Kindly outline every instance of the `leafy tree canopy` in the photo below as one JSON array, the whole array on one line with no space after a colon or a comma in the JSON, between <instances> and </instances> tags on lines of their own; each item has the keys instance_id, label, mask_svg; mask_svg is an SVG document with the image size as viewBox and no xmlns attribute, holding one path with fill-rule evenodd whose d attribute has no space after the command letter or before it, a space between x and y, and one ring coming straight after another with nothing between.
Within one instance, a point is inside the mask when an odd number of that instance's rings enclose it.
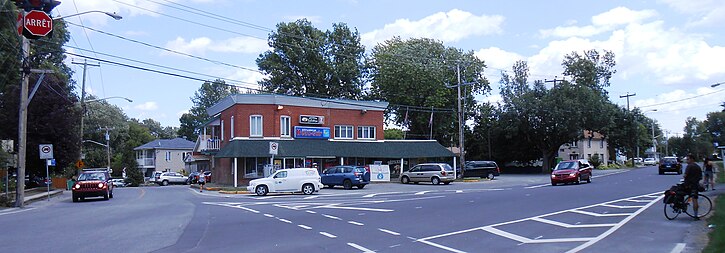
<instances>
[{"instance_id":1,"label":"leafy tree canopy","mask_svg":"<svg viewBox=\"0 0 725 253\"><path fill-rule=\"evenodd\" d=\"M198 136L200 133L200 127L205 123L211 119L206 110L224 98L230 95L239 93L236 87L228 85L222 80L216 80L212 82L205 82L195 93L191 98L193 105L189 112L182 115L180 119L180 126L176 134L191 141L196 141Z\"/></svg>"}]
</instances>

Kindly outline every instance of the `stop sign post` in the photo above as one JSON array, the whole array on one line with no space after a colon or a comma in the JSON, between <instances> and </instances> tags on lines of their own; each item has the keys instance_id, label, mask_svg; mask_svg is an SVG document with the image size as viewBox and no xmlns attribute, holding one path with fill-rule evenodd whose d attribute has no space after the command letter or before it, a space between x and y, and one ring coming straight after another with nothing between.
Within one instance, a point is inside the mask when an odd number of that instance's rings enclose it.
<instances>
[{"instance_id":1,"label":"stop sign post","mask_svg":"<svg viewBox=\"0 0 725 253\"><path fill-rule=\"evenodd\" d=\"M42 11L37 10L33 10L26 13L23 19L22 18L23 34L27 39L35 39L46 36L52 32L53 26L53 21L51 17L46 13Z\"/></svg>"}]
</instances>

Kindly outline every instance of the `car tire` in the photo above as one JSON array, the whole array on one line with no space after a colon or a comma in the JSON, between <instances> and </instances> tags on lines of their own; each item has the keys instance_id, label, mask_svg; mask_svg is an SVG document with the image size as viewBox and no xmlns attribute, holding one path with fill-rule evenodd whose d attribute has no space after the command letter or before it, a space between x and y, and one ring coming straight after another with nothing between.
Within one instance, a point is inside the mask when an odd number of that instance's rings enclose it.
<instances>
[{"instance_id":1,"label":"car tire","mask_svg":"<svg viewBox=\"0 0 725 253\"><path fill-rule=\"evenodd\" d=\"M557 186L557 183L553 182L550 184L553 186Z\"/></svg>"},{"instance_id":2,"label":"car tire","mask_svg":"<svg viewBox=\"0 0 725 253\"><path fill-rule=\"evenodd\" d=\"M104 197L104 200L109 200L109 196L110 194L107 190L106 192L103 197Z\"/></svg>"},{"instance_id":3,"label":"car tire","mask_svg":"<svg viewBox=\"0 0 725 253\"><path fill-rule=\"evenodd\" d=\"M575 182L575 184L579 185L581 182L581 177L579 176L577 176L577 178Z\"/></svg>"},{"instance_id":4,"label":"car tire","mask_svg":"<svg viewBox=\"0 0 725 253\"><path fill-rule=\"evenodd\" d=\"M488 172L486 176L487 179L492 180L495 178L494 174L492 172Z\"/></svg>"},{"instance_id":5,"label":"car tire","mask_svg":"<svg viewBox=\"0 0 725 253\"><path fill-rule=\"evenodd\" d=\"M437 185L440 184L440 179L437 177L433 177L432 179L431 177L431 182L433 185Z\"/></svg>"},{"instance_id":6,"label":"car tire","mask_svg":"<svg viewBox=\"0 0 725 253\"><path fill-rule=\"evenodd\" d=\"M588 180L586 180L588 184L592 183L592 175L590 174L587 179Z\"/></svg>"},{"instance_id":7,"label":"car tire","mask_svg":"<svg viewBox=\"0 0 725 253\"><path fill-rule=\"evenodd\" d=\"M452 182L444 182L444 185L448 185Z\"/></svg>"},{"instance_id":8,"label":"car tire","mask_svg":"<svg viewBox=\"0 0 725 253\"><path fill-rule=\"evenodd\" d=\"M352 187L352 182L349 180L347 179L343 181L343 188L347 190L350 190Z\"/></svg>"},{"instance_id":9,"label":"car tire","mask_svg":"<svg viewBox=\"0 0 725 253\"><path fill-rule=\"evenodd\" d=\"M357 185L358 190L359 189L362 189L366 186L364 185Z\"/></svg>"},{"instance_id":10,"label":"car tire","mask_svg":"<svg viewBox=\"0 0 725 253\"><path fill-rule=\"evenodd\" d=\"M109 197L112 198L113 198L113 192L112 190L109 194Z\"/></svg>"},{"instance_id":11,"label":"car tire","mask_svg":"<svg viewBox=\"0 0 725 253\"><path fill-rule=\"evenodd\" d=\"M334 188L334 185L325 185L325 187L330 188Z\"/></svg>"},{"instance_id":12,"label":"car tire","mask_svg":"<svg viewBox=\"0 0 725 253\"><path fill-rule=\"evenodd\" d=\"M311 184L307 183L309 184L304 184L301 189L303 194L308 195L312 195L314 193L315 189L315 187Z\"/></svg>"},{"instance_id":13,"label":"car tire","mask_svg":"<svg viewBox=\"0 0 725 253\"><path fill-rule=\"evenodd\" d=\"M661 170L659 170L659 175L663 175L665 173ZM679 173L678 172L678 174L679 174Z\"/></svg>"},{"instance_id":14,"label":"car tire","mask_svg":"<svg viewBox=\"0 0 725 253\"><path fill-rule=\"evenodd\" d=\"M410 179L406 176L403 176L401 179L401 183L403 184L407 184L410 183Z\"/></svg>"},{"instance_id":15,"label":"car tire","mask_svg":"<svg viewBox=\"0 0 725 253\"><path fill-rule=\"evenodd\" d=\"M79 198L77 196L73 195L72 198L72 202L78 202L79 200Z\"/></svg>"},{"instance_id":16,"label":"car tire","mask_svg":"<svg viewBox=\"0 0 725 253\"><path fill-rule=\"evenodd\" d=\"M259 196L263 196L267 195L268 191L268 189L266 185L260 185L255 188L255 193Z\"/></svg>"},{"instance_id":17,"label":"car tire","mask_svg":"<svg viewBox=\"0 0 725 253\"><path fill-rule=\"evenodd\" d=\"M163 180L161 184L163 186L167 186L169 184L168 180Z\"/></svg>"}]
</instances>

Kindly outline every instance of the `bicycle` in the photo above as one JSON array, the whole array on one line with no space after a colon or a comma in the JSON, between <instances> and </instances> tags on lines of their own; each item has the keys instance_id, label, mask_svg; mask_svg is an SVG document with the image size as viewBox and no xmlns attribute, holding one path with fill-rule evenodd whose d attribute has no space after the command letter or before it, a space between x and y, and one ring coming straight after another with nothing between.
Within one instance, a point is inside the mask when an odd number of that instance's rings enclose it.
<instances>
[{"instance_id":1,"label":"bicycle","mask_svg":"<svg viewBox=\"0 0 725 253\"><path fill-rule=\"evenodd\" d=\"M689 216L698 219L707 215L712 211L712 203L709 197L708 197L697 192L697 198L693 198L693 196L682 191L684 187L681 183L669 190L665 191L665 196L663 200L664 204L664 211L665 217L669 220L675 219L679 214L683 212ZM695 214L692 203L697 200L698 206L698 212Z\"/></svg>"}]
</instances>

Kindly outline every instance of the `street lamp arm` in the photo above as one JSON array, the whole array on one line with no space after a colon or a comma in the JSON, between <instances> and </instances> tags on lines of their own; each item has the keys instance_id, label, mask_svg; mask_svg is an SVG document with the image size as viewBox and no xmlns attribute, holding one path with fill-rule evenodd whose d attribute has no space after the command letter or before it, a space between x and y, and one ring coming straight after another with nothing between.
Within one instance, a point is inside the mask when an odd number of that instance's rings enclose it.
<instances>
[{"instance_id":1,"label":"street lamp arm","mask_svg":"<svg viewBox=\"0 0 725 253\"><path fill-rule=\"evenodd\" d=\"M114 98L118 98L123 99L127 101L132 103L134 101L130 99L125 97L117 96L111 96L113 97L109 97L96 99L87 100L85 101L86 103L91 102L95 102L103 100L111 99Z\"/></svg>"},{"instance_id":2,"label":"street lamp arm","mask_svg":"<svg viewBox=\"0 0 725 253\"><path fill-rule=\"evenodd\" d=\"M83 140L84 143L88 142L91 143L99 145L106 147L108 147L108 145L101 143L91 140Z\"/></svg>"},{"instance_id":3,"label":"street lamp arm","mask_svg":"<svg viewBox=\"0 0 725 253\"><path fill-rule=\"evenodd\" d=\"M115 13L105 12L106 11L90 10L92 11L87 11L74 14L65 16L55 17L54 16L53 20L57 20L66 18L80 15L90 13L102 13L107 15L115 19L116 20L121 20L122 18L123 17L119 15L114 12Z\"/></svg>"}]
</instances>

